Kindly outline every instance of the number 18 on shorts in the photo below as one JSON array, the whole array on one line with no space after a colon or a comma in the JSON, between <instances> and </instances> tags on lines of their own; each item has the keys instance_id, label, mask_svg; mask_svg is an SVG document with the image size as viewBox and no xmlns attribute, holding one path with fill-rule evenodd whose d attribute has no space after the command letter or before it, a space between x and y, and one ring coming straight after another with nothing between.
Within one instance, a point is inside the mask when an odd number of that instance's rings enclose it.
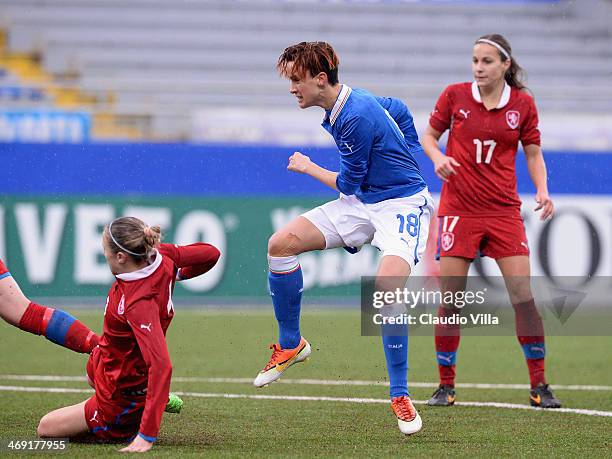
<instances>
[{"instance_id":1,"label":"number 18 on shorts","mask_svg":"<svg viewBox=\"0 0 612 459\"><path fill-rule=\"evenodd\" d=\"M429 231L429 224L435 202L426 188L412 196L390 199L376 203L368 204L363 203L354 196L341 195L338 199L306 212L303 216L312 222L324 235L327 249L346 246L357 248L369 243L381 250L384 256L391 255L401 257L413 268L421 259L425 250Z\"/></svg>"}]
</instances>

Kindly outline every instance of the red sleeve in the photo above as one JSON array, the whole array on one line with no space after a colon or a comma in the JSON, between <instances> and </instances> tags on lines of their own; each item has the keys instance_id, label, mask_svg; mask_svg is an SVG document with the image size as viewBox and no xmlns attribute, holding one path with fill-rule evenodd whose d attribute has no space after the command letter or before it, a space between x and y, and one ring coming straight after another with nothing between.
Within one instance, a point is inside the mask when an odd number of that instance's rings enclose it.
<instances>
[{"instance_id":1,"label":"red sleeve","mask_svg":"<svg viewBox=\"0 0 612 459\"><path fill-rule=\"evenodd\" d=\"M175 264L180 270L179 275L181 279L190 279L198 276L208 271L214 267L220 256L220 251L215 247L209 244L199 242L190 245L182 246L171 244L160 244L159 249L162 254L171 257Z\"/></svg>"},{"instance_id":2,"label":"red sleeve","mask_svg":"<svg viewBox=\"0 0 612 459\"><path fill-rule=\"evenodd\" d=\"M159 432L162 416L168 401L172 369L172 366L161 324L157 305L149 299L141 299L129 306L126 310L126 317L137 341L140 350L148 369L148 382L145 406L139 429L139 435L149 441L155 441Z\"/></svg>"},{"instance_id":3,"label":"red sleeve","mask_svg":"<svg viewBox=\"0 0 612 459\"><path fill-rule=\"evenodd\" d=\"M533 98L528 96L528 100L527 104L528 108L526 115L522 123L521 122L520 139L523 147L533 144L537 145L541 145L541 138L538 126L539 122L537 110Z\"/></svg>"},{"instance_id":4,"label":"red sleeve","mask_svg":"<svg viewBox=\"0 0 612 459\"><path fill-rule=\"evenodd\" d=\"M435 130L442 133L450 127L452 115L452 95L451 88L449 85L440 95L434 109L430 114L429 123Z\"/></svg>"}]
</instances>

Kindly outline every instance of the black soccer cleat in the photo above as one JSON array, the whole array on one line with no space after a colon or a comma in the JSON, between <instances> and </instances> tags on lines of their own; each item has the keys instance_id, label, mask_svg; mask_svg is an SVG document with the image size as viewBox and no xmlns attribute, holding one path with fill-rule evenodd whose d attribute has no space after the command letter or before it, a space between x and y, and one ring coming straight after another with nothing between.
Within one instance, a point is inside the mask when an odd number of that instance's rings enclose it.
<instances>
[{"instance_id":1,"label":"black soccer cleat","mask_svg":"<svg viewBox=\"0 0 612 459\"><path fill-rule=\"evenodd\" d=\"M432 406L452 406L455 401L455 391L453 386L447 385L440 385L433 394L431 398L427 401L427 405Z\"/></svg>"},{"instance_id":2,"label":"black soccer cleat","mask_svg":"<svg viewBox=\"0 0 612 459\"><path fill-rule=\"evenodd\" d=\"M561 403L554 395L550 389L548 384L539 384L536 388L530 391L530 402L531 406L543 408L561 408Z\"/></svg>"}]
</instances>

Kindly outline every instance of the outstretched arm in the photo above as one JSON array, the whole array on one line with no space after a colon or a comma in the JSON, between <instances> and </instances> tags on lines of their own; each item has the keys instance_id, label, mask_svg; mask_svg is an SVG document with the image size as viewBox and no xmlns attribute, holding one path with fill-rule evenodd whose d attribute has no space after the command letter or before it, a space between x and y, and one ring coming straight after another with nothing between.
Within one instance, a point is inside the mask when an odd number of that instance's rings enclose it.
<instances>
[{"instance_id":1,"label":"outstretched arm","mask_svg":"<svg viewBox=\"0 0 612 459\"><path fill-rule=\"evenodd\" d=\"M162 254L171 257L179 270L177 274L177 280L184 280L193 278L207 272L215 266L220 256L220 251L215 247L209 244L200 242L183 246L173 244L160 244L159 249Z\"/></svg>"}]
</instances>

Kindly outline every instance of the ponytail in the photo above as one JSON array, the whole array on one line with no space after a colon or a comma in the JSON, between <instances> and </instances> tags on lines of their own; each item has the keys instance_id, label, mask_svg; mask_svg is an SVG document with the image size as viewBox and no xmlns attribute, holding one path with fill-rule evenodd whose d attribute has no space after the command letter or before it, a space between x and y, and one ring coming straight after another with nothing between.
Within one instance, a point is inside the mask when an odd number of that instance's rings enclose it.
<instances>
[{"instance_id":1,"label":"ponytail","mask_svg":"<svg viewBox=\"0 0 612 459\"><path fill-rule=\"evenodd\" d=\"M150 260L154 253L155 248L161 241L161 230L159 226L148 226L140 219L133 217L121 217L114 220L104 228L104 236L109 243L108 245L114 253L122 251L128 254L137 261Z\"/></svg>"}]
</instances>

